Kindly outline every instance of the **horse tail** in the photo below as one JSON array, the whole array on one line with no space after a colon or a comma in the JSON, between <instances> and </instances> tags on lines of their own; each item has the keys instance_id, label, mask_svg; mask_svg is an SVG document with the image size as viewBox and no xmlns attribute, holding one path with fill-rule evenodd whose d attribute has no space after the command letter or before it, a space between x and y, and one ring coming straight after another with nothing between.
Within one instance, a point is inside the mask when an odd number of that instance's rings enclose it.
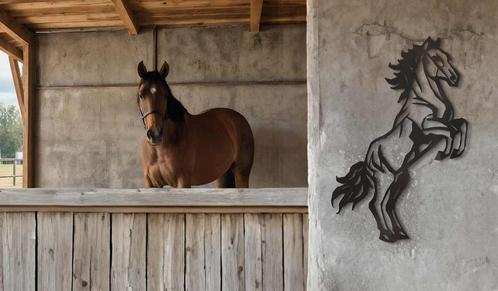
<instances>
[{"instance_id":1,"label":"horse tail","mask_svg":"<svg viewBox=\"0 0 498 291\"><path fill-rule=\"evenodd\" d=\"M334 208L334 200L341 196L342 197L339 203L339 209L337 213L339 213L343 207L352 202L352 209L354 209L355 205L367 196L374 187L373 182L373 177L369 175L366 163L362 161L353 165L350 169L349 173L345 176L336 178L337 182L344 184L336 188L333 192L331 200L332 205Z\"/></svg>"}]
</instances>

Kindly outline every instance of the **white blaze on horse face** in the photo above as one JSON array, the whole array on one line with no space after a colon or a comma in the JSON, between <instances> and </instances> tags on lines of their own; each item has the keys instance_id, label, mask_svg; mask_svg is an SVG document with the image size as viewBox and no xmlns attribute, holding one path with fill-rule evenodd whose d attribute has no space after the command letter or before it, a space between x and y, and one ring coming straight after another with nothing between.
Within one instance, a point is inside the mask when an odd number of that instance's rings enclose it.
<instances>
[{"instance_id":1,"label":"white blaze on horse face","mask_svg":"<svg viewBox=\"0 0 498 291\"><path fill-rule=\"evenodd\" d=\"M150 89L150 93L154 95L155 93L156 95L157 90L155 86L152 86Z\"/></svg>"}]
</instances>

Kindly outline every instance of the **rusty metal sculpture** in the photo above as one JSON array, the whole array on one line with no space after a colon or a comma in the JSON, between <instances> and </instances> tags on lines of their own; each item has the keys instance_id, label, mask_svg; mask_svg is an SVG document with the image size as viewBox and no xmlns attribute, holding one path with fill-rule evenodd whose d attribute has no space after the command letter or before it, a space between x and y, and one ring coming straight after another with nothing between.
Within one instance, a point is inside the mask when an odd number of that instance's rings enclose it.
<instances>
[{"instance_id":1,"label":"rusty metal sculpture","mask_svg":"<svg viewBox=\"0 0 498 291\"><path fill-rule=\"evenodd\" d=\"M435 160L460 157L465 150L469 123L464 118L454 118L454 110L443 88L444 81L452 87L458 86L461 76L454 66L450 55L441 49L441 40L428 38L422 45L414 45L412 49L401 53L402 57L397 64L388 64L395 72L395 77L387 80L393 90L403 90L398 101L404 104L395 119L393 127L390 131L371 142L365 160L354 164L347 175L343 177L337 177L337 181L342 184L333 191L332 202L341 196L338 214L344 206L351 203L353 210L357 203L373 193L368 207L375 218L380 234L380 240L391 242L409 238L400 221L396 212L396 202L410 182L409 169L418 160L441 142L445 141L445 148L437 153ZM390 183L383 183L386 179Z\"/></svg>"}]
</instances>

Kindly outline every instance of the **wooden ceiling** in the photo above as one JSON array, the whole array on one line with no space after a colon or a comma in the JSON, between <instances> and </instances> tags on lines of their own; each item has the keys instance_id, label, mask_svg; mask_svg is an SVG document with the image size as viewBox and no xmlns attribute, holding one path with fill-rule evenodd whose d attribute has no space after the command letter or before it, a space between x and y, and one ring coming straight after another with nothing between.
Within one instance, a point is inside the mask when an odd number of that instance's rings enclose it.
<instances>
[{"instance_id":1,"label":"wooden ceiling","mask_svg":"<svg viewBox=\"0 0 498 291\"><path fill-rule=\"evenodd\" d=\"M131 34L136 34L141 27L177 27L234 24L250 24L251 31L259 31L259 24L302 23L306 22L306 0L50 0L0 0L0 43L19 47L23 45L23 40L15 39L2 23L5 19L12 24L23 27L32 32L36 32L96 28L127 28Z\"/></svg>"}]
</instances>

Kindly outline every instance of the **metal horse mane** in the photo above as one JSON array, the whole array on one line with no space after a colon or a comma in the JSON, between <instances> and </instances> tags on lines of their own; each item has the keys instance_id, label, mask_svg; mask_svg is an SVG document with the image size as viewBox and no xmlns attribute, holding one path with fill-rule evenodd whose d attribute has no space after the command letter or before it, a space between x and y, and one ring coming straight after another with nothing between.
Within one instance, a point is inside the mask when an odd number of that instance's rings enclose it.
<instances>
[{"instance_id":1,"label":"metal horse mane","mask_svg":"<svg viewBox=\"0 0 498 291\"><path fill-rule=\"evenodd\" d=\"M342 196L339 203L339 211L348 204L352 204L352 208L370 194L374 194L369 203L369 208L375 218L380 234L379 238L384 241L391 242L409 238L398 218L396 210L396 202L410 182L409 168L418 160L441 142L445 140L445 148L435 156L435 160L453 159L462 155L466 146L468 123L464 118L455 119L453 107L444 91L442 83L446 82L450 87L458 87L460 74L453 65L451 56L440 48L440 39L434 41L430 37L420 45L414 45L412 49L401 53L402 57L396 65L388 64L395 72L395 77L387 80L394 90L403 90L398 101L404 104L396 117L392 129L370 143L365 160L354 164L346 176L336 178L341 185L333 191L331 202L333 206L336 199Z\"/></svg>"}]
</instances>

